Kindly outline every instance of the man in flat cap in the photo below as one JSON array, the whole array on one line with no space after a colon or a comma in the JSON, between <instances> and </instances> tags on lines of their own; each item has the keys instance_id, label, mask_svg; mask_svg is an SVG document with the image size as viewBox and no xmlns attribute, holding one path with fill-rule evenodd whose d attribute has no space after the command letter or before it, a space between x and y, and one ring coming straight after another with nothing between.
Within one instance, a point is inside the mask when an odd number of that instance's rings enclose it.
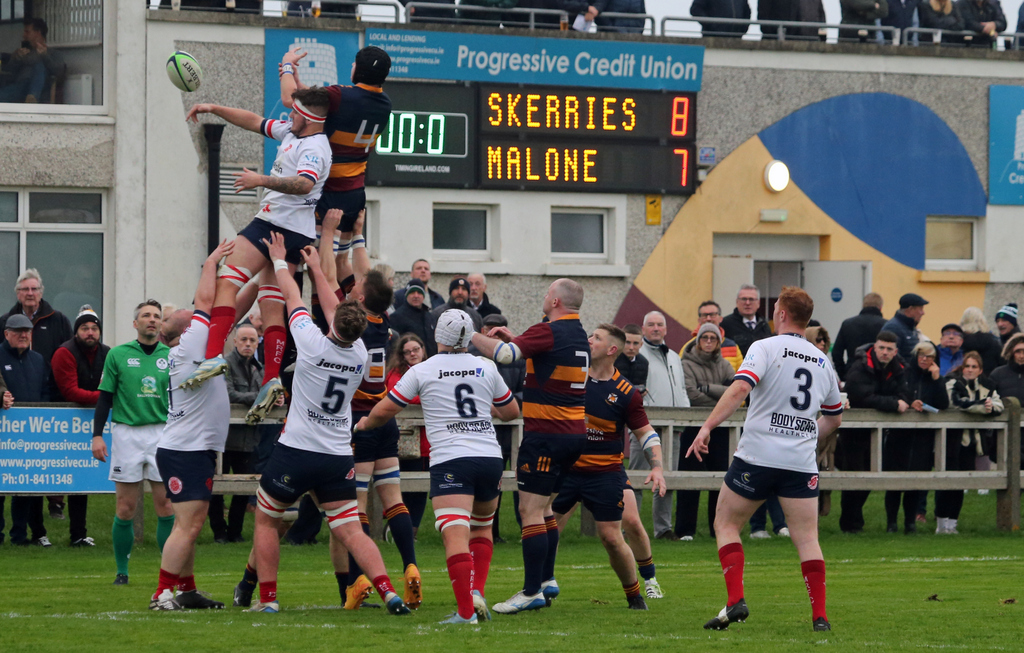
<instances>
[{"instance_id":1,"label":"man in flat cap","mask_svg":"<svg viewBox=\"0 0 1024 653\"><path fill-rule=\"evenodd\" d=\"M906 293L900 297L899 302L900 308L890 320L882 327L882 331L890 331L897 335L897 347L898 353L903 360L908 361L914 360L913 349L918 343L920 338L917 327L925 313L925 307L929 302L919 295L912 293Z\"/></svg>"}]
</instances>

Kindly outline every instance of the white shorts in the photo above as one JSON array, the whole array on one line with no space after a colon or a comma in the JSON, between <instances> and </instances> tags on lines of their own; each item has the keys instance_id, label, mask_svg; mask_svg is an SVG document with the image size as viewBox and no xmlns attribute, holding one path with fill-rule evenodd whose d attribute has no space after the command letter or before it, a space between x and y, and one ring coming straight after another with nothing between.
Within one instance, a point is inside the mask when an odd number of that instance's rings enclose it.
<instances>
[{"instance_id":1,"label":"white shorts","mask_svg":"<svg viewBox=\"0 0 1024 653\"><path fill-rule=\"evenodd\" d=\"M109 479L117 482L132 483L148 480L152 482L163 482L156 463L156 452L164 427L163 423L138 426L112 423L111 436L110 468Z\"/></svg>"}]
</instances>

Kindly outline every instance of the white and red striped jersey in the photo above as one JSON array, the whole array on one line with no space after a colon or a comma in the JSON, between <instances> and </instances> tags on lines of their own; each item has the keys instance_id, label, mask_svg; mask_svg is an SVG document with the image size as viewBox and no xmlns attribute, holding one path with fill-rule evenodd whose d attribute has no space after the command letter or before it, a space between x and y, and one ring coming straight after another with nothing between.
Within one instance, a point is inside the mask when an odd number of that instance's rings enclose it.
<instances>
[{"instance_id":1,"label":"white and red striped jersey","mask_svg":"<svg viewBox=\"0 0 1024 653\"><path fill-rule=\"evenodd\" d=\"M387 396L403 408L418 395L422 406L427 436L430 446L430 465L434 465L458 458L470 457L485 458L501 458L502 454L491 418L491 405L502 406L514 401L513 395L501 377L492 361L464 353L449 353L436 355L409 369Z\"/></svg>"},{"instance_id":2,"label":"white and red striped jersey","mask_svg":"<svg viewBox=\"0 0 1024 653\"><path fill-rule=\"evenodd\" d=\"M296 367L292 385L292 394L286 424L279 440L282 444L305 451L347 456L353 455L351 444L351 398L361 383L368 353L360 340L345 348L324 335L314 323L305 307L294 310L289 319L289 327L297 349Z\"/></svg>"},{"instance_id":3,"label":"white and red striped jersey","mask_svg":"<svg viewBox=\"0 0 1024 653\"><path fill-rule=\"evenodd\" d=\"M266 188L256 217L277 226L316 239L314 210L329 175L332 158L329 140L325 134L319 133L299 138L291 132L292 122L270 119L264 119L261 125L261 131L265 136L281 141L270 175L277 178L301 176L313 180L314 186L309 193L303 195L287 194Z\"/></svg>"},{"instance_id":4,"label":"white and red striped jersey","mask_svg":"<svg viewBox=\"0 0 1024 653\"><path fill-rule=\"evenodd\" d=\"M826 414L842 414L842 404L836 375L829 358L800 335L785 334L753 342L735 376L734 382L746 382L752 386L746 418L735 456L753 465L803 472L816 473L817 418L819 410Z\"/></svg>"},{"instance_id":5,"label":"white and red striped jersey","mask_svg":"<svg viewBox=\"0 0 1024 653\"><path fill-rule=\"evenodd\" d=\"M176 451L224 451L230 419L230 408L225 375L214 377L195 390L184 390L177 387L204 361L209 331L209 316L200 311L195 311L190 325L181 336L178 345L171 349L168 359L170 381L168 416L158 447Z\"/></svg>"}]
</instances>

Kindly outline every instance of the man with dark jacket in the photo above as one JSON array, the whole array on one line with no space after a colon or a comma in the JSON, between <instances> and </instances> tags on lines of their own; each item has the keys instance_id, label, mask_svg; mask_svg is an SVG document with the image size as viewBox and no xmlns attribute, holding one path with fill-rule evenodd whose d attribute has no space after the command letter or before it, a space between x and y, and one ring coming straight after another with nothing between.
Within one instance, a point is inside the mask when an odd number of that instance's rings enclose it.
<instances>
[{"instance_id":1,"label":"man with dark jacket","mask_svg":"<svg viewBox=\"0 0 1024 653\"><path fill-rule=\"evenodd\" d=\"M834 366L841 379L845 379L845 374L847 366L853 363L857 349L873 342L887 321L882 314L883 298L877 293L872 292L865 295L860 313L856 316L844 320L835 339L832 351Z\"/></svg>"},{"instance_id":2,"label":"man with dark jacket","mask_svg":"<svg viewBox=\"0 0 1024 653\"><path fill-rule=\"evenodd\" d=\"M438 307L445 303L445 298L435 291L429 288L429 282L432 276L431 272L430 263L424 259L419 259L413 263L411 271L412 278L404 288L395 291L394 296L393 305L396 310L405 303L406 294L414 281L419 281L423 291L428 300L428 310Z\"/></svg>"},{"instance_id":3,"label":"man with dark jacket","mask_svg":"<svg viewBox=\"0 0 1024 653\"><path fill-rule=\"evenodd\" d=\"M876 19L885 18L889 12L888 0L840 0L842 14L841 23L857 25L874 25ZM872 30L864 30L868 33L861 35L858 30L846 29L841 29L839 33L840 39L851 39L872 40L876 31Z\"/></svg>"},{"instance_id":4,"label":"man with dark jacket","mask_svg":"<svg viewBox=\"0 0 1024 653\"><path fill-rule=\"evenodd\" d=\"M626 342L623 350L615 361L615 368L642 394L646 392L646 387L649 370L649 361L640 351L643 345L642 328L637 324L628 324L623 328L626 338Z\"/></svg>"},{"instance_id":5,"label":"man with dark jacket","mask_svg":"<svg viewBox=\"0 0 1024 653\"><path fill-rule=\"evenodd\" d=\"M888 12L886 16L881 18L881 24L885 26L895 27L902 30L913 26L915 12L917 9L917 4L916 0L890 0L888 3ZM886 40L891 42L891 33L886 32Z\"/></svg>"},{"instance_id":6,"label":"man with dark jacket","mask_svg":"<svg viewBox=\"0 0 1024 653\"><path fill-rule=\"evenodd\" d=\"M957 4L963 17L966 30L975 32L972 40L968 42L968 46L991 47L998 34L1006 30L1007 22L998 0L958 0Z\"/></svg>"},{"instance_id":7,"label":"man with dark jacket","mask_svg":"<svg viewBox=\"0 0 1024 653\"><path fill-rule=\"evenodd\" d=\"M490 302L486 292L487 288L487 283L486 278L483 273L475 273L468 275L467 280L469 284L469 298L468 302L469 306L477 311L483 319L492 314L501 314L501 310Z\"/></svg>"},{"instance_id":8,"label":"man with dark jacket","mask_svg":"<svg viewBox=\"0 0 1024 653\"><path fill-rule=\"evenodd\" d=\"M691 16L698 17L741 19L749 20L751 16L751 11L748 0L694 0L690 9ZM712 22L705 23L701 22L702 29L704 36L724 36L739 37L747 32L749 25L743 24L731 24Z\"/></svg>"},{"instance_id":9,"label":"man with dark jacket","mask_svg":"<svg viewBox=\"0 0 1024 653\"><path fill-rule=\"evenodd\" d=\"M760 291L756 286L745 284L739 290L734 311L723 319L720 325L726 338L733 340L739 348L744 357L752 342L772 336L771 328L764 319L757 315L760 299Z\"/></svg>"},{"instance_id":10,"label":"man with dark jacket","mask_svg":"<svg viewBox=\"0 0 1024 653\"><path fill-rule=\"evenodd\" d=\"M1018 333L1009 338L1002 352L1002 357L1007 363L998 367L988 376L995 386L1000 397L1016 397L1024 406L1024 333ZM1024 453L1024 441L1022 441L1021 449ZM1022 467L1024 467L1024 456L1022 456Z\"/></svg>"},{"instance_id":11,"label":"man with dark jacket","mask_svg":"<svg viewBox=\"0 0 1024 653\"><path fill-rule=\"evenodd\" d=\"M851 408L868 408L884 412L903 413L910 407L911 399L905 380L905 364L897 353L897 335L884 329L878 335L873 345L866 346L847 371L846 390ZM871 429L842 429L839 435L835 465L842 471L866 471L870 469L871 444ZM841 500L840 528L843 532L859 533L864 527L863 506L871 492L843 490Z\"/></svg>"},{"instance_id":12,"label":"man with dark jacket","mask_svg":"<svg viewBox=\"0 0 1024 653\"><path fill-rule=\"evenodd\" d=\"M467 314L471 318L475 330L479 332L483 326L483 320L480 314L469 305L469 293L470 285L466 278L460 277L456 277L451 280L449 287L449 299L444 305L434 308L432 312L435 322L446 310L453 309L459 310Z\"/></svg>"},{"instance_id":13,"label":"man with dark jacket","mask_svg":"<svg viewBox=\"0 0 1024 653\"><path fill-rule=\"evenodd\" d=\"M425 284L420 279L412 279L405 289L405 301L397 307L390 317L392 331L397 334L413 333L420 337L425 344L427 357L437 354L437 348L434 336L436 320L426 299L427 291Z\"/></svg>"},{"instance_id":14,"label":"man with dark jacket","mask_svg":"<svg viewBox=\"0 0 1024 653\"><path fill-rule=\"evenodd\" d=\"M593 5L598 12L595 21L599 27L600 31L607 31L623 33L643 33L645 22L644 18L611 17L605 18L601 16L603 12L616 13L647 14L644 0L596 0Z\"/></svg>"},{"instance_id":15,"label":"man with dark jacket","mask_svg":"<svg viewBox=\"0 0 1024 653\"><path fill-rule=\"evenodd\" d=\"M101 323L98 316L89 305L84 305L76 318L74 326L74 337L61 345L54 353L51 362L53 383L51 387L51 396L58 401L77 403L87 407L95 407L99 399L99 385L105 360L110 347L101 342ZM67 500L70 524L70 544L74 547L87 547L96 546L92 538L87 536L86 521L88 495L72 495Z\"/></svg>"},{"instance_id":16,"label":"man with dark jacket","mask_svg":"<svg viewBox=\"0 0 1024 653\"><path fill-rule=\"evenodd\" d=\"M50 400L49 370L41 355L30 348L33 325L30 319L22 314L15 314L7 320L4 329L5 340L0 346L0 372L15 402L46 402ZM10 535L13 545L26 545L35 544L45 547L51 546L43 521L42 496L13 496L11 505L12 525ZM29 526L32 531L32 539L26 538Z\"/></svg>"},{"instance_id":17,"label":"man with dark jacket","mask_svg":"<svg viewBox=\"0 0 1024 653\"><path fill-rule=\"evenodd\" d=\"M929 302L915 293L906 293L899 298L900 309L882 328L882 330L892 332L897 338L897 348L899 356L905 361L911 360L913 350L920 338L917 327L926 312L924 308Z\"/></svg>"},{"instance_id":18,"label":"man with dark jacket","mask_svg":"<svg viewBox=\"0 0 1024 653\"><path fill-rule=\"evenodd\" d=\"M1018 323L1018 308L1017 304L1012 302L1001 307L995 316L995 321L1001 343L1004 347L1011 337L1017 333L1021 332ZM1024 3L1021 8L1024 9Z\"/></svg>"}]
</instances>

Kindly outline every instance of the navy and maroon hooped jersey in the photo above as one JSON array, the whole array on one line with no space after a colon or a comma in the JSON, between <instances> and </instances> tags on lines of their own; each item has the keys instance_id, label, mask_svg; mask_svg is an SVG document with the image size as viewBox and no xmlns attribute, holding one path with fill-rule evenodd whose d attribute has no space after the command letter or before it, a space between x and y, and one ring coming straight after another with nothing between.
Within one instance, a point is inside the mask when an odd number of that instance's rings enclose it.
<instances>
[{"instance_id":1,"label":"navy and maroon hooped jersey","mask_svg":"<svg viewBox=\"0 0 1024 653\"><path fill-rule=\"evenodd\" d=\"M366 167L370 152L381 133L387 128L391 111L391 100L380 88L362 84L352 86L334 85L327 87L330 98L330 104L324 130L329 139L332 159L329 176L324 187L325 192L347 191L364 187Z\"/></svg>"},{"instance_id":2,"label":"navy and maroon hooped jersey","mask_svg":"<svg viewBox=\"0 0 1024 653\"><path fill-rule=\"evenodd\" d=\"M387 388L385 382L385 371L387 351L390 343L390 327L387 315L379 316L367 312L367 327L360 339L366 348L367 352L367 363L364 373L362 382L352 398L351 408L353 412L369 412L387 393Z\"/></svg>"},{"instance_id":3,"label":"navy and maroon hooped jersey","mask_svg":"<svg viewBox=\"0 0 1024 653\"><path fill-rule=\"evenodd\" d=\"M634 431L649 425L649 421L643 406L642 395L616 370L611 378L602 381L591 378L587 382L586 403L587 442L582 454L573 467L574 472L596 473L622 470L624 440L623 427L627 426Z\"/></svg>"},{"instance_id":4,"label":"navy and maroon hooped jersey","mask_svg":"<svg viewBox=\"0 0 1024 653\"><path fill-rule=\"evenodd\" d=\"M524 435L546 435L576 437L584 437L586 433L585 408L586 387L590 357L590 349L587 335L580 322L578 314L570 314L556 320L536 324L513 340L526 359L527 371L523 394Z\"/></svg>"}]
</instances>

